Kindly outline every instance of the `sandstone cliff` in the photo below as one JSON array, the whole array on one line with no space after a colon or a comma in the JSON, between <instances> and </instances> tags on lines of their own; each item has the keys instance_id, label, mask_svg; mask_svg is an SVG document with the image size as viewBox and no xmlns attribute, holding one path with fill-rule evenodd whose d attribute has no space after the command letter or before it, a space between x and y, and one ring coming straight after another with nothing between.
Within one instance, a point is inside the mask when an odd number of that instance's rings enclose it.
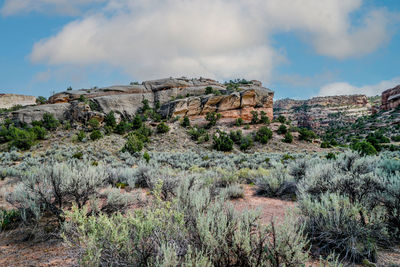
<instances>
[{"instance_id":1,"label":"sandstone cliff","mask_svg":"<svg viewBox=\"0 0 400 267\"><path fill-rule=\"evenodd\" d=\"M297 100L289 99L277 100L274 104L274 116L278 117L280 114L293 121L293 124L302 127L309 127L317 131L320 131L325 128L337 123L354 123L358 117L370 114L371 110L371 106L368 101L368 98L364 95L344 95L342 96L314 97L308 100Z\"/></svg>"},{"instance_id":2,"label":"sandstone cliff","mask_svg":"<svg viewBox=\"0 0 400 267\"><path fill-rule=\"evenodd\" d=\"M246 120L251 120L251 110L265 111L272 120L273 112L273 92L262 86L261 82L255 80L244 84L238 84L234 87L209 79L168 78L158 80L146 81L141 84L136 84L125 86L115 86L91 89L73 90L58 93L49 98L49 104L19 110L12 113L14 119L29 123L45 112L53 113L61 120L69 120L86 121L93 117L101 119L110 111L116 112L118 117L132 118L142 105L142 101L146 99L153 107L157 102L160 106L160 113L165 117L182 116L186 115L192 117L203 117L209 112L215 111L221 113L224 118L234 119L240 117ZM213 94L206 94L206 88L212 87ZM87 100L86 103L78 100L83 98Z\"/></svg>"},{"instance_id":3,"label":"sandstone cliff","mask_svg":"<svg viewBox=\"0 0 400 267\"><path fill-rule=\"evenodd\" d=\"M0 94L0 109L6 109L11 108L11 107L20 105L23 106L35 105L36 103L36 99L34 96L30 96L14 94Z\"/></svg>"}]
</instances>

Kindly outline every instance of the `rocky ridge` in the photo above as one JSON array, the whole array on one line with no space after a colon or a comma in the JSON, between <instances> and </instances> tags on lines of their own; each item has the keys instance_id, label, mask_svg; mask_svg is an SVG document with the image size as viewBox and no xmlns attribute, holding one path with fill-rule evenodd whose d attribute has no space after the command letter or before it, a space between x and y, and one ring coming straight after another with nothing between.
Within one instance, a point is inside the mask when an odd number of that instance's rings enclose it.
<instances>
[{"instance_id":1,"label":"rocky ridge","mask_svg":"<svg viewBox=\"0 0 400 267\"><path fill-rule=\"evenodd\" d=\"M273 112L273 91L262 86L261 82L254 80L243 84L239 84L233 89L226 84L222 84L216 81L204 78L190 79L184 78L170 78L143 82L142 84L134 84L126 86L113 86L102 88L71 90L55 94L49 98L49 104L29 107L16 111L11 114L13 119L28 123L41 118L44 113L52 113L58 120L67 120L86 121L96 116L101 122L107 112L114 111L119 118L132 118L142 105L142 100L147 100L151 107L160 106L160 112L164 117L185 116L196 118L203 117L209 112L215 111L221 113L223 118L234 119L241 117L245 120L251 120L251 110L264 111L272 120ZM206 89L211 87L213 94L206 94Z\"/></svg>"},{"instance_id":2,"label":"rocky ridge","mask_svg":"<svg viewBox=\"0 0 400 267\"><path fill-rule=\"evenodd\" d=\"M394 109L400 106L400 85L399 85L395 87L384 91L382 94L382 100L381 98L382 103L381 108L383 110L387 110Z\"/></svg>"},{"instance_id":3,"label":"rocky ridge","mask_svg":"<svg viewBox=\"0 0 400 267\"><path fill-rule=\"evenodd\" d=\"M274 117L277 117L281 115L291 120L294 126L311 128L319 132L335 123L353 123L360 117L371 113L371 106L368 101L368 98L364 95L343 95L339 96L315 97L308 100L302 100L284 99L275 101L274 106Z\"/></svg>"}]
</instances>

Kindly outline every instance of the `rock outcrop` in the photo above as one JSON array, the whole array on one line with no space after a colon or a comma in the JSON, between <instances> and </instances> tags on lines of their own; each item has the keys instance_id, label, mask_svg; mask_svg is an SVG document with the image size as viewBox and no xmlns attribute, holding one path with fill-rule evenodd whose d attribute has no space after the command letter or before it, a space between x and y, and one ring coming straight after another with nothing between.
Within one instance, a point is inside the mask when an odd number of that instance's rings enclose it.
<instances>
[{"instance_id":1,"label":"rock outcrop","mask_svg":"<svg viewBox=\"0 0 400 267\"><path fill-rule=\"evenodd\" d=\"M293 124L302 127L308 127L317 131L321 131L326 128L335 124L355 122L358 117L372 113L371 112L371 106L368 101L368 98L364 95L345 95L341 96L337 96L317 97L306 100L302 100L284 99L275 101L274 106L274 116L277 117L282 115L291 120L292 120Z\"/></svg>"},{"instance_id":2,"label":"rock outcrop","mask_svg":"<svg viewBox=\"0 0 400 267\"><path fill-rule=\"evenodd\" d=\"M232 92L231 94L223 95L206 95L198 97L190 97L169 102L163 105L162 106L160 111L163 116L168 117L182 116L197 117L204 116L210 112L220 112L223 118L232 119L241 118L248 121L252 119L251 111L264 111L271 120L273 116L273 94L269 90L261 89L246 89L240 92Z\"/></svg>"},{"instance_id":3,"label":"rock outcrop","mask_svg":"<svg viewBox=\"0 0 400 267\"><path fill-rule=\"evenodd\" d=\"M382 93L381 104L382 102L381 109L383 110L387 110L394 109L400 106L400 85L397 86L391 89L386 90Z\"/></svg>"},{"instance_id":4,"label":"rock outcrop","mask_svg":"<svg viewBox=\"0 0 400 267\"><path fill-rule=\"evenodd\" d=\"M32 123L32 121L38 121L42 119L45 113L49 113L53 114L56 119L60 120L64 120L67 118L67 114L71 107L71 104L67 103L59 103L55 104L50 104L35 106L30 106L11 113L13 118L13 119L19 121L27 123Z\"/></svg>"},{"instance_id":5,"label":"rock outcrop","mask_svg":"<svg viewBox=\"0 0 400 267\"><path fill-rule=\"evenodd\" d=\"M12 106L17 106L19 105L24 106L35 105L36 103L36 99L34 96L30 96L14 94L0 94L0 109L6 109L14 107Z\"/></svg>"},{"instance_id":6,"label":"rock outcrop","mask_svg":"<svg viewBox=\"0 0 400 267\"><path fill-rule=\"evenodd\" d=\"M101 119L110 111L114 111L119 117L132 118L141 106L143 100L148 100L149 104L154 107L156 103L161 107L160 112L164 117L175 116L203 117L209 112L215 111L221 113L224 118L242 118L246 120L251 120L251 110L265 111L272 120L273 112L273 91L263 87L261 82L255 80L244 84L237 84L234 89L211 79L202 78L196 79L184 78L170 78L143 82L142 84L136 84L125 86L113 86L109 87L66 91L54 95L49 98L49 104L20 110L13 113L14 119L29 123L47 111L56 114L59 119L69 120L86 121L93 117ZM206 94L206 90L210 86L214 94ZM49 110L53 106L58 106L53 110ZM33 114L35 110L39 115Z\"/></svg>"}]
</instances>

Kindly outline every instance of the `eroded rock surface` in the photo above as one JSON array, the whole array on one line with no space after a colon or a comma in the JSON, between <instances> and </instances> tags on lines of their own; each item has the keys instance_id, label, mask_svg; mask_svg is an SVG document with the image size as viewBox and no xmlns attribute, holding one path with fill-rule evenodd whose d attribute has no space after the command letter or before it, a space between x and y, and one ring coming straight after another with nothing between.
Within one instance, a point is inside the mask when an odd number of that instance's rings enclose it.
<instances>
[{"instance_id":1,"label":"eroded rock surface","mask_svg":"<svg viewBox=\"0 0 400 267\"><path fill-rule=\"evenodd\" d=\"M36 97L32 96L13 94L0 94L0 109L6 109L11 108L11 107L20 105L23 106L35 105L36 103Z\"/></svg>"},{"instance_id":2,"label":"eroded rock surface","mask_svg":"<svg viewBox=\"0 0 400 267\"><path fill-rule=\"evenodd\" d=\"M382 101L381 109L386 110L394 109L400 106L400 85L399 85L395 87L384 91L382 94L381 102Z\"/></svg>"}]
</instances>

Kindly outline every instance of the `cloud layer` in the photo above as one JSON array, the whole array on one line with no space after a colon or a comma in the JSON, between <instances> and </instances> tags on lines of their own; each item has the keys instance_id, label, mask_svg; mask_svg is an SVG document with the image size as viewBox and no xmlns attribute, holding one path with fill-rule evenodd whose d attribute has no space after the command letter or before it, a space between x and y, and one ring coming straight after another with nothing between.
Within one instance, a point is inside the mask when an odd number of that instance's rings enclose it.
<instances>
[{"instance_id":1,"label":"cloud layer","mask_svg":"<svg viewBox=\"0 0 400 267\"><path fill-rule=\"evenodd\" d=\"M363 55L374 51L389 38L388 27L388 12L381 9L371 10L362 17L361 22L356 25L352 24L349 14L360 9L363 0L349 0L343 1L329 0L179 0L108 0L104 8L95 10L68 24L57 34L35 44L31 56L32 62L53 65L80 65L106 64L120 67L134 78L146 79L169 76L205 76L218 79L229 79L235 77L254 78L269 82L274 67L286 58L270 44L274 33L295 32L313 47L316 53L339 59ZM53 10L66 9L77 9L91 2L101 2L101 0L35 0L35 5L26 7L27 0L14 0L5 2L2 13L11 14L31 9L40 10L44 6L52 6Z\"/></svg>"},{"instance_id":2,"label":"cloud layer","mask_svg":"<svg viewBox=\"0 0 400 267\"><path fill-rule=\"evenodd\" d=\"M377 84L370 85L366 85L358 87L345 82L341 82L333 83L326 85L321 88L319 92L319 96L345 95L360 94L364 94L368 96L372 96L379 95L385 90L396 86L400 84L400 77L395 77L394 79L382 81Z\"/></svg>"}]
</instances>

